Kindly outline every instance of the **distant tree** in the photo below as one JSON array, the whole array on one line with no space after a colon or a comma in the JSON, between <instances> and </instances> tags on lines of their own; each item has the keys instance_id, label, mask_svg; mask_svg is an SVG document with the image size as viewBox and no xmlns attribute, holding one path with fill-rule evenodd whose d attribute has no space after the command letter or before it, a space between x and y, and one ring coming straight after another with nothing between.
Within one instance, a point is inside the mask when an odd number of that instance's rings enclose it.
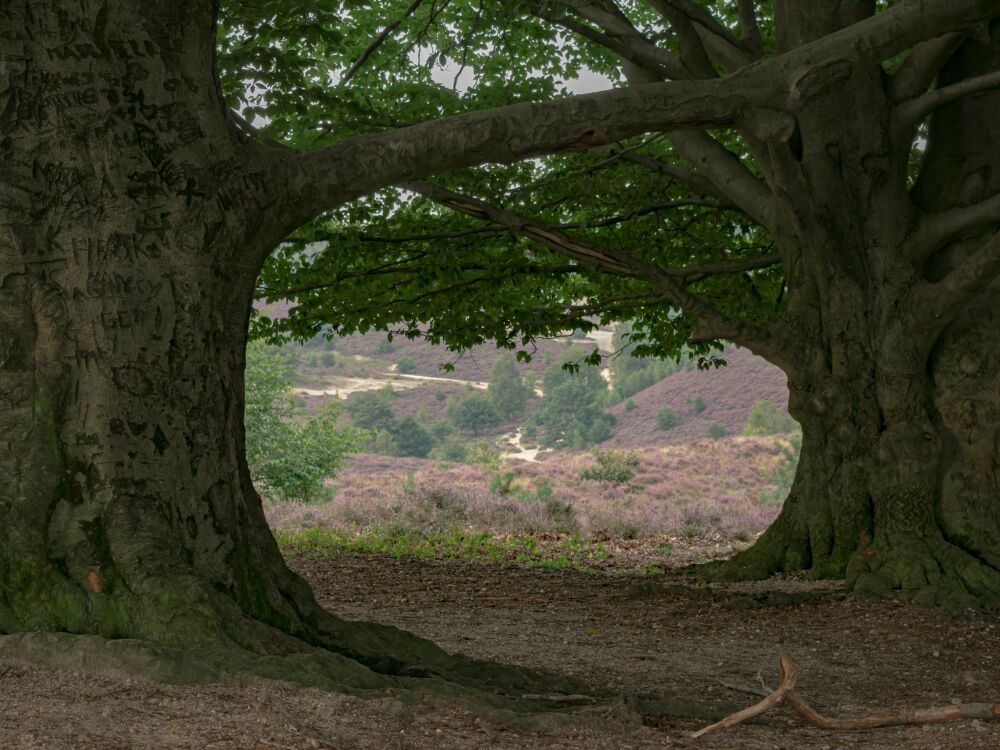
<instances>
[{"instance_id":1,"label":"distant tree","mask_svg":"<svg viewBox=\"0 0 1000 750\"><path fill-rule=\"evenodd\" d=\"M460 440L446 440L433 448L429 454L430 458L441 461L464 462L467 460L468 450L467 442Z\"/></svg>"},{"instance_id":2,"label":"distant tree","mask_svg":"<svg viewBox=\"0 0 1000 750\"><path fill-rule=\"evenodd\" d=\"M696 415L700 415L701 413L705 411L706 407L705 401L701 395L697 395L693 402L693 410Z\"/></svg>"},{"instance_id":3,"label":"distant tree","mask_svg":"<svg viewBox=\"0 0 1000 750\"><path fill-rule=\"evenodd\" d=\"M334 476L348 454L358 449L366 434L355 428L338 427L339 405L334 401L311 417L296 407L293 397L290 359L276 350L254 341L247 347L245 424L247 457L252 477L262 493L274 499L310 502L325 499L324 479Z\"/></svg>"},{"instance_id":4,"label":"distant tree","mask_svg":"<svg viewBox=\"0 0 1000 750\"><path fill-rule=\"evenodd\" d=\"M798 423L786 412L768 400L759 400L753 404L749 413L747 422L743 430L744 435L763 435L784 434L796 431L799 427Z\"/></svg>"},{"instance_id":5,"label":"distant tree","mask_svg":"<svg viewBox=\"0 0 1000 750\"><path fill-rule=\"evenodd\" d=\"M708 436L714 440L724 437L727 433L726 428L722 425L713 421L708 427Z\"/></svg>"},{"instance_id":6,"label":"distant tree","mask_svg":"<svg viewBox=\"0 0 1000 750\"><path fill-rule=\"evenodd\" d=\"M678 424L679 420L675 411L669 407L662 407L657 414L657 425L662 430L670 430Z\"/></svg>"},{"instance_id":7,"label":"distant tree","mask_svg":"<svg viewBox=\"0 0 1000 750\"><path fill-rule=\"evenodd\" d=\"M376 352L379 354L389 354L393 352L395 348L393 342L387 338L384 338L379 341L376 347Z\"/></svg>"},{"instance_id":8,"label":"distant tree","mask_svg":"<svg viewBox=\"0 0 1000 750\"><path fill-rule=\"evenodd\" d=\"M335 354L331 351L324 351L320 357L321 364L325 367L334 367L336 364L336 358Z\"/></svg>"},{"instance_id":9,"label":"distant tree","mask_svg":"<svg viewBox=\"0 0 1000 750\"><path fill-rule=\"evenodd\" d=\"M454 429L453 425L449 422L443 419L439 419L431 423L428 430L437 443L442 443L453 433Z\"/></svg>"},{"instance_id":10,"label":"distant tree","mask_svg":"<svg viewBox=\"0 0 1000 750\"><path fill-rule=\"evenodd\" d=\"M499 354L491 372L487 394L497 414L505 421L512 421L522 415L531 392L523 383L513 355L509 354Z\"/></svg>"},{"instance_id":11,"label":"distant tree","mask_svg":"<svg viewBox=\"0 0 1000 750\"><path fill-rule=\"evenodd\" d=\"M481 430L500 424L500 418L488 397L480 392L476 391L470 393L457 402L451 403L447 409L448 416L458 428L469 431L478 436Z\"/></svg>"},{"instance_id":12,"label":"distant tree","mask_svg":"<svg viewBox=\"0 0 1000 750\"><path fill-rule=\"evenodd\" d=\"M634 400L628 399L625 404L625 412L629 412L633 411L636 407Z\"/></svg>"},{"instance_id":13,"label":"distant tree","mask_svg":"<svg viewBox=\"0 0 1000 750\"><path fill-rule=\"evenodd\" d=\"M369 392L359 393L347 401L346 408L354 424L359 427L374 430L388 430L396 422L391 406L388 402L387 394L380 392Z\"/></svg>"},{"instance_id":14,"label":"distant tree","mask_svg":"<svg viewBox=\"0 0 1000 750\"><path fill-rule=\"evenodd\" d=\"M562 359L553 361L546 370L543 377L543 395L541 407L532 418L531 422L539 427L541 434L540 441L543 445L555 447L584 447L607 439L615 422L614 416L604 411L603 405L607 392L607 385L596 366L584 365L575 372L563 367L563 362L577 362L580 358L580 351L571 351Z\"/></svg>"},{"instance_id":15,"label":"distant tree","mask_svg":"<svg viewBox=\"0 0 1000 750\"><path fill-rule=\"evenodd\" d=\"M408 416L399 420L388 429L395 442L397 449L396 455L417 457L421 458L426 457L434 445L434 439L428 431L412 416Z\"/></svg>"},{"instance_id":16,"label":"distant tree","mask_svg":"<svg viewBox=\"0 0 1000 750\"><path fill-rule=\"evenodd\" d=\"M415 372L417 368L416 362L410 356L404 356L396 361L397 371L402 374L410 374Z\"/></svg>"}]
</instances>

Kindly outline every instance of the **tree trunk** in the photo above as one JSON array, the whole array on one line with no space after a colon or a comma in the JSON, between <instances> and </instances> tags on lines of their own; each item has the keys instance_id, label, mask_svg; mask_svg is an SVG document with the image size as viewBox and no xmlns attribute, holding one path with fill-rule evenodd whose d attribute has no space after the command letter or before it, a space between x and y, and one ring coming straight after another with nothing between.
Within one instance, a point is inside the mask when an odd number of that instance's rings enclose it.
<instances>
[{"instance_id":1,"label":"tree trunk","mask_svg":"<svg viewBox=\"0 0 1000 750\"><path fill-rule=\"evenodd\" d=\"M230 674L261 674L343 689L367 690L434 675L473 688L543 691L548 683L527 672L451 657L428 642L393 628L341 621L320 609L307 585L286 567L268 527L246 466L243 441L243 377L247 322L260 261L284 234L262 177L266 153L230 129L213 75L213 3L91 3L19 0L0 8L0 33L5 53L0 70L0 402L0 632L0 655L23 654L57 663L115 664L187 680ZM115 639L38 640L31 630ZM442 691L440 678L421 683Z\"/></svg>"},{"instance_id":2,"label":"tree trunk","mask_svg":"<svg viewBox=\"0 0 1000 750\"><path fill-rule=\"evenodd\" d=\"M729 579L762 577L777 571L807 571L817 577L845 577L853 591L957 606L995 604L1000 600L1000 462L997 417L1000 412L1000 340L995 323L1000 292L994 283L948 325L941 325L920 294L983 244L974 237L941 250L922 265L910 246L917 223L908 195L891 190L893 158L886 151L888 125L869 115L887 108L881 83L855 75L848 88L831 92L800 116L802 162L785 162L783 176L789 193L777 238L790 256L788 323L799 343L799 360L789 367L790 410L804 428L801 459L791 494L777 521L754 546L720 568L718 575ZM990 124L998 121L1000 95L993 92L940 108L931 121L931 147L912 197L920 209L931 212L974 203L1000 189L1000 156ZM998 69L1000 41L994 32L992 46L967 41L942 74L940 84ZM840 138L846 128L857 141Z\"/></svg>"}]
</instances>

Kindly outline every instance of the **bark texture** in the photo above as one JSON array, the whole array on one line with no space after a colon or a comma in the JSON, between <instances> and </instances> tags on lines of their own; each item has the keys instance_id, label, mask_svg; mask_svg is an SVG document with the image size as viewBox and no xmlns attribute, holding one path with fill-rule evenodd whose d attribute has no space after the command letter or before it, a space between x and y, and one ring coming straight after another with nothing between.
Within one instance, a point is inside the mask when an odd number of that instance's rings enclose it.
<instances>
[{"instance_id":1,"label":"bark texture","mask_svg":"<svg viewBox=\"0 0 1000 750\"><path fill-rule=\"evenodd\" d=\"M245 463L243 440L243 377L247 322L259 263L288 230L265 176L276 151L244 142L230 125L213 76L213 4L209 2L81 3L21 1L0 8L0 360L0 631L10 633L0 651L65 665L120 666L178 680L256 674L360 691L414 682L424 685L540 691L545 682L526 672L453 658L428 642L392 628L340 621L319 607L307 585L287 569L267 525ZM37 637L30 630L79 636Z\"/></svg>"},{"instance_id":2,"label":"bark texture","mask_svg":"<svg viewBox=\"0 0 1000 750\"><path fill-rule=\"evenodd\" d=\"M788 368L791 411L804 427L802 458L791 496L778 520L753 547L720 570L722 578L761 577L776 571L809 570L814 576L845 576L854 591L957 606L995 604L1000 598L1000 500L997 447L997 286L989 273L949 299L949 286L989 247L996 220L971 225L957 241L927 241L928 225L951 211L979 205L999 190L996 120L1000 111L1000 95L992 91L937 109L930 119L930 144L918 182L907 195L893 116L873 117L893 106L879 78L854 71L848 86L811 105L798 119L802 155L778 167L786 191L776 235L785 250L791 296L787 319L798 340L799 362ZM1000 44L967 39L941 73L937 88L998 70Z\"/></svg>"}]
</instances>

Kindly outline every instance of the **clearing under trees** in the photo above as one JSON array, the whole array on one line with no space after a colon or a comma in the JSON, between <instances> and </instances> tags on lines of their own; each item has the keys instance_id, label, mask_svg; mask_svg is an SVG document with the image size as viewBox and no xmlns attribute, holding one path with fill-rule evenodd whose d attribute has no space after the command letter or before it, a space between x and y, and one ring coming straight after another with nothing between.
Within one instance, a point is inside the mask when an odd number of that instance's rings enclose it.
<instances>
[{"instance_id":1,"label":"clearing under trees","mask_svg":"<svg viewBox=\"0 0 1000 750\"><path fill-rule=\"evenodd\" d=\"M286 567L264 518L244 457L244 359L252 303L263 263L282 240L317 216L379 189L470 166L601 146L645 133L736 129L760 156L764 183L732 162L740 187L719 173L711 181L775 236L788 287L786 312L776 321L740 320L690 289L690 278L714 271L710 263L677 269L552 234L549 245L629 279L650 279L655 293L697 320L697 337L738 341L782 365L790 375L793 412L806 429L802 474L777 526L729 570L754 574L806 566L835 575L852 559L851 580L861 590L904 588L918 596L991 598L1000 593L992 415L997 389L990 284L1000 264L1000 241L988 238L998 211L990 97L965 97L994 84L997 51L987 33L1000 8L989 0L907 0L874 14L871 3L775 3L777 48L762 56L759 34L745 24L742 40L716 29L690 2L655 2L651 7L705 28L732 72L699 80L671 73L682 59L615 32L621 51L666 79L600 93L451 114L461 102L429 102L437 120L395 128L369 116L363 92L344 91L360 64L335 77L323 57L364 62L371 44L337 3L11 0L0 5L0 419L0 632L0 654L72 666L113 664L167 678L194 680L254 674L361 692L398 687L503 704L514 693L529 707L549 706L554 681L529 672L450 656L432 644L393 628L339 620L319 607L306 583ZM219 79L233 90L257 81L280 101L266 113L272 128L293 127L297 117L329 107L329 116L284 145L257 135L226 103ZM904 177L916 127L931 113L932 142L912 194ZM329 121L341 108L372 132ZM448 198L448 203L491 216L481 204ZM882 64L909 52L892 76Z\"/></svg>"}]
</instances>

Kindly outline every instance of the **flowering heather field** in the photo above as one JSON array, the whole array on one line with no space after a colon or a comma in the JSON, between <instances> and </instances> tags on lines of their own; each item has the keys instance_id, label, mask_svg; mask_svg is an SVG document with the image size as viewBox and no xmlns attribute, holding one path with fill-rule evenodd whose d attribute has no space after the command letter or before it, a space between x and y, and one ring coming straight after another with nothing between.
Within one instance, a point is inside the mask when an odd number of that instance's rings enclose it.
<instances>
[{"instance_id":1,"label":"flowering heather field","mask_svg":"<svg viewBox=\"0 0 1000 750\"><path fill-rule=\"evenodd\" d=\"M633 407L630 411L623 402L608 410L618 418L613 437L605 445L628 448L684 443L707 436L708 426L714 423L722 426L730 436L741 434L753 404L758 400L767 399L783 410L787 408L788 392L785 375L781 370L745 349L730 349L725 356L728 366L704 371L693 369L680 371L633 396ZM664 406L675 410L679 421L676 427L664 432L657 424L657 414ZM700 394L706 409L700 414L695 413L693 401Z\"/></svg>"},{"instance_id":2,"label":"flowering heather field","mask_svg":"<svg viewBox=\"0 0 1000 750\"><path fill-rule=\"evenodd\" d=\"M623 483L580 478L581 472L596 464L592 453L558 454L538 463L514 461L497 468L363 454L355 457L334 481L335 499L323 504L267 503L266 510L270 524L281 536L312 529L337 531L341 540L350 535L402 535L422 537L460 533L504 538L533 537L548 540L572 539L615 543L628 540L655 542L659 547L670 547L669 539L723 545L747 543L775 518L781 506L767 503L763 498L775 489L774 471L783 458L775 438L735 438L636 451L639 464L632 479Z\"/></svg>"}]
</instances>

